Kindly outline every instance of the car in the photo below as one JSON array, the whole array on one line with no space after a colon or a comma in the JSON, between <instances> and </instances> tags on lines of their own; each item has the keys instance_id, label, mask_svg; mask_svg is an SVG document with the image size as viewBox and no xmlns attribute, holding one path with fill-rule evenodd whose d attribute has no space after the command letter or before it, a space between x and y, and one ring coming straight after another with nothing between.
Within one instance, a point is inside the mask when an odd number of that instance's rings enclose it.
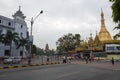
<instances>
[{"instance_id":1,"label":"car","mask_svg":"<svg viewBox=\"0 0 120 80\"><path fill-rule=\"evenodd\" d=\"M21 57L14 57L13 61L11 62L14 63L20 63L21 61Z\"/></svg>"},{"instance_id":2,"label":"car","mask_svg":"<svg viewBox=\"0 0 120 80\"><path fill-rule=\"evenodd\" d=\"M5 58L3 62L5 64L12 64L13 58L14 57L7 57L9 58Z\"/></svg>"},{"instance_id":3,"label":"car","mask_svg":"<svg viewBox=\"0 0 120 80\"><path fill-rule=\"evenodd\" d=\"M21 58L19 57L7 57L9 58L4 59L3 63L6 64L13 64L20 63L21 62Z\"/></svg>"}]
</instances>

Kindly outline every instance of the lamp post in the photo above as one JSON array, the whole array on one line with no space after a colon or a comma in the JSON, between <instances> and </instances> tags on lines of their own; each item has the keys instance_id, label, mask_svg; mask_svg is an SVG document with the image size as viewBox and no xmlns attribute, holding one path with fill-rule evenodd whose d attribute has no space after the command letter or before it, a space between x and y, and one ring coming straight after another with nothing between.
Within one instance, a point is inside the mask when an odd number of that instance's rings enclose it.
<instances>
[{"instance_id":1,"label":"lamp post","mask_svg":"<svg viewBox=\"0 0 120 80\"><path fill-rule=\"evenodd\" d=\"M29 51L29 58L28 63L30 66L31 62L32 52L31 53L33 41L33 37L32 33L34 21L39 17L39 15L43 13L43 10L41 10L39 14L33 19L33 18L32 16L30 23L31 21L31 30L29 38L29 44L30 42Z\"/></svg>"},{"instance_id":2,"label":"lamp post","mask_svg":"<svg viewBox=\"0 0 120 80\"><path fill-rule=\"evenodd\" d=\"M91 63L92 51L92 33L90 33L91 39L90 44L91 48L90 55L90 61Z\"/></svg>"}]
</instances>

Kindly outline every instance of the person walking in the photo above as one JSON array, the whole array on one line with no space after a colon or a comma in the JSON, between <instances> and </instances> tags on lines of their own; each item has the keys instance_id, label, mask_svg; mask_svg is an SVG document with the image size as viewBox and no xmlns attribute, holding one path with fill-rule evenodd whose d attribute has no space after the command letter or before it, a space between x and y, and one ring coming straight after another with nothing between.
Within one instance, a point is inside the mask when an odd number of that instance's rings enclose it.
<instances>
[{"instance_id":1,"label":"person walking","mask_svg":"<svg viewBox=\"0 0 120 80\"><path fill-rule=\"evenodd\" d=\"M88 64L88 57L86 55L85 58L86 64Z\"/></svg>"},{"instance_id":2,"label":"person walking","mask_svg":"<svg viewBox=\"0 0 120 80\"><path fill-rule=\"evenodd\" d=\"M111 62L114 67L114 58L112 56Z\"/></svg>"}]
</instances>

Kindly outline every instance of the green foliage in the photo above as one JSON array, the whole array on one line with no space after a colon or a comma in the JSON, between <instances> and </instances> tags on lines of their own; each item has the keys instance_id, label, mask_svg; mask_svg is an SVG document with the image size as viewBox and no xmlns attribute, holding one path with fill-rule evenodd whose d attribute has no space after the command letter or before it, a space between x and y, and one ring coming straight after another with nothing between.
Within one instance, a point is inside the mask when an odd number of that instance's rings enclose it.
<instances>
[{"instance_id":1,"label":"green foliage","mask_svg":"<svg viewBox=\"0 0 120 80\"><path fill-rule=\"evenodd\" d=\"M12 42L15 42L16 46L18 43L18 38L19 40L18 33L13 32L15 33L11 32L13 31L7 31L7 34L5 34L3 43L6 45L6 44L10 45L10 56L12 56L11 53L12 46Z\"/></svg>"},{"instance_id":2,"label":"green foliage","mask_svg":"<svg viewBox=\"0 0 120 80\"><path fill-rule=\"evenodd\" d=\"M47 51L43 49L37 47L36 55L54 55L55 53L55 51L53 50L47 50Z\"/></svg>"},{"instance_id":3,"label":"green foliage","mask_svg":"<svg viewBox=\"0 0 120 80\"><path fill-rule=\"evenodd\" d=\"M115 29L119 30L120 28L120 0L110 0L108 1L112 2L112 7L111 5L112 11L112 13L113 21L118 24L114 29ZM120 33L119 33L114 36L115 40L117 38L119 38Z\"/></svg>"},{"instance_id":4,"label":"green foliage","mask_svg":"<svg viewBox=\"0 0 120 80\"><path fill-rule=\"evenodd\" d=\"M44 55L45 54L43 49L37 47L36 55Z\"/></svg>"},{"instance_id":5,"label":"green foliage","mask_svg":"<svg viewBox=\"0 0 120 80\"><path fill-rule=\"evenodd\" d=\"M56 43L58 52L61 53L62 52L66 52L70 50L74 50L75 48L76 47L80 45L80 34L76 34L74 35L71 33L68 34L63 36L59 38L57 42Z\"/></svg>"},{"instance_id":6,"label":"green foliage","mask_svg":"<svg viewBox=\"0 0 120 80\"><path fill-rule=\"evenodd\" d=\"M17 49L18 48L21 46L24 48L24 45L28 51L27 45L28 46L29 46L29 42L28 38L21 37L20 39L19 37Z\"/></svg>"},{"instance_id":7,"label":"green foliage","mask_svg":"<svg viewBox=\"0 0 120 80\"><path fill-rule=\"evenodd\" d=\"M120 0L109 0L113 3L111 7L113 11L112 14L113 20L116 24L117 23L120 21Z\"/></svg>"},{"instance_id":8,"label":"green foliage","mask_svg":"<svg viewBox=\"0 0 120 80\"><path fill-rule=\"evenodd\" d=\"M36 45L32 45L31 53L34 54L36 54L37 50Z\"/></svg>"},{"instance_id":9,"label":"green foliage","mask_svg":"<svg viewBox=\"0 0 120 80\"><path fill-rule=\"evenodd\" d=\"M18 38L19 40L18 33L12 33L11 31L7 31L7 33L4 38L4 42L5 44L10 43L11 46L13 40L17 45L18 43Z\"/></svg>"},{"instance_id":10,"label":"green foliage","mask_svg":"<svg viewBox=\"0 0 120 80\"><path fill-rule=\"evenodd\" d=\"M3 44L4 38L4 34L2 34L1 30L0 32L0 42L2 42Z\"/></svg>"},{"instance_id":11,"label":"green foliage","mask_svg":"<svg viewBox=\"0 0 120 80\"><path fill-rule=\"evenodd\" d=\"M119 38L120 38L120 33L117 34L113 37L115 40Z\"/></svg>"}]
</instances>

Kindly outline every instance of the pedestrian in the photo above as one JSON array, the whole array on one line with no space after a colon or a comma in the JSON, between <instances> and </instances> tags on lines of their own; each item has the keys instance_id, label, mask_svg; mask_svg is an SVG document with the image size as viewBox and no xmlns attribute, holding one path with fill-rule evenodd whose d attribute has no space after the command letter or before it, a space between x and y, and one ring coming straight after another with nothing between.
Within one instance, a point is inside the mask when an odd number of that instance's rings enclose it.
<instances>
[{"instance_id":1,"label":"pedestrian","mask_svg":"<svg viewBox=\"0 0 120 80\"><path fill-rule=\"evenodd\" d=\"M85 56L86 65L88 62L88 58L89 57Z\"/></svg>"},{"instance_id":2,"label":"pedestrian","mask_svg":"<svg viewBox=\"0 0 120 80\"><path fill-rule=\"evenodd\" d=\"M94 54L92 54L91 59L93 62L94 60Z\"/></svg>"},{"instance_id":3,"label":"pedestrian","mask_svg":"<svg viewBox=\"0 0 120 80\"><path fill-rule=\"evenodd\" d=\"M114 67L114 58L112 56L111 62Z\"/></svg>"},{"instance_id":4,"label":"pedestrian","mask_svg":"<svg viewBox=\"0 0 120 80\"><path fill-rule=\"evenodd\" d=\"M67 60L65 59L63 59L63 63L67 63Z\"/></svg>"}]
</instances>

